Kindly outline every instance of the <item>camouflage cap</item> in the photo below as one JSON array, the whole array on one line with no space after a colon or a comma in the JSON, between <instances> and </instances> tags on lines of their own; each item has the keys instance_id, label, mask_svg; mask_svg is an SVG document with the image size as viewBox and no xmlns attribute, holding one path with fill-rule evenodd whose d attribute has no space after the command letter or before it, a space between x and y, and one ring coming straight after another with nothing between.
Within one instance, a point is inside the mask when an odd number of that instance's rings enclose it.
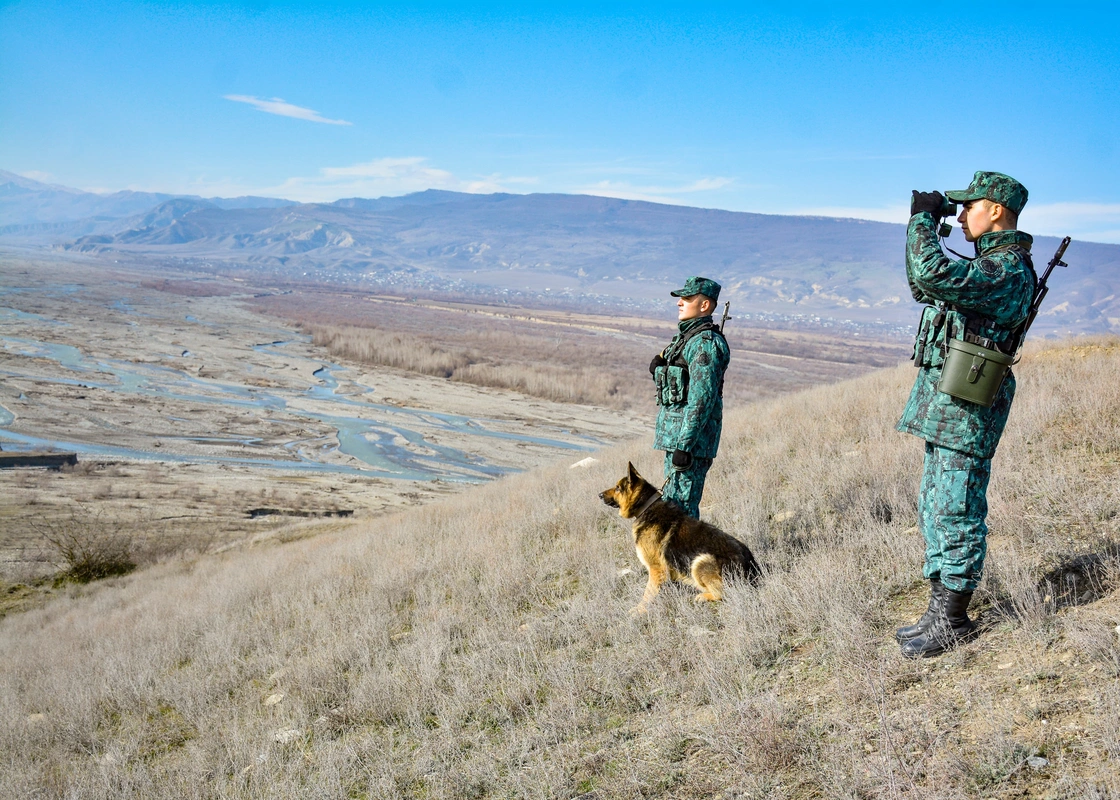
<instances>
[{"instance_id":1,"label":"camouflage cap","mask_svg":"<svg viewBox=\"0 0 1120 800\"><path fill-rule=\"evenodd\" d=\"M691 297L698 294L704 295L712 300L713 302L717 300L722 287L714 281L701 277L694 276L687 278L682 288L671 292L671 295L675 297Z\"/></svg>"},{"instance_id":2,"label":"camouflage cap","mask_svg":"<svg viewBox=\"0 0 1120 800\"><path fill-rule=\"evenodd\" d=\"M1007 175L997 172L977 171L968 189L957 191L947 191L946 196L953 202L966 202L978 199L987 199L1003 206L1016 214L1020 213L1028 198L1028 191L1022 184Z\"/></svg>"}]
</instances>

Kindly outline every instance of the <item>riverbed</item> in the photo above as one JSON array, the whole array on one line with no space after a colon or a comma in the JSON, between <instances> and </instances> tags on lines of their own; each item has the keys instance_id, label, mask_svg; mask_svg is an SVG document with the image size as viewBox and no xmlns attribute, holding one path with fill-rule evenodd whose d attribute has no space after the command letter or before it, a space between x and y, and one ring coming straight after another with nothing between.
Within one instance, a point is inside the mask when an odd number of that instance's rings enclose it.
<instances>
[{"instance_id":1,"label":"riverbed","mask_svg":"<svg viewBox=\"0 0 1120 800\"><path fill-rule=\"evenodd\" d=\"M235 298L177 298L170 304L128 294L94 303L89 295L71 288L53 293L57 315L20 309L12 302L35 294L17 285L0 300L0 414L0 443L5 449L64 448L87 458L155 460L264 467L300 471L323 471L415 480L481 481L527 467L544 458L570 452L577 459L614 440L637 421L604 409L583 409L396 371L338 364L312 345L308 337L235 308ZM74 321L96 309L97 335Z\"/></svg>"},{"instance_id":2,"label":"riverbed","mask_svg":"<svg viewBox=\"0 0 1120 800\"><path fill-rule=\"evenodd\" d=\"M58 449L76 452L85 457L224 463L284 469L363 473L417 480L436 479L475 481L495 477L519 467L485 457L488 440L572 452L591 451L607 443L601 436L548 425L536 425L533 434L511 428L507 421L379 403L367 398L375 392L371 386L361 397L340 394L340 379L359 385L363 377L358 371L324 360L312 373L313 382L306 386L264 388L204 378L165 363L175 358L164 354L165 362L157 364L117 359L95 359L72 345L0 334L0 348L5 356L0 376L5 382L33 381L37 387L53 385L74 398L77 390L96 390L114 395L127 408L130 398L147 397L198 407L215 406L221 410L249 410L265 421L273 414L286 414L321 433L309 439L296 427L287 428L291 438L277 442L286 452L284 459L249 455L255 449L264 449L264 437L211 434L161 436L159 448L123 447L110 441L91 441L83 437L47 438L13 430L14 412L0 404L0 440L10 449ZM250 346L252 351L285 360L308 357L309 338L293 334L290 338ZM166 445L178 442L243 448L248 454L237 456L177 452ZM466 449L436 443L436 432L474 439ZM336 444L307 446L322 439L321 426L325 426ZM0 319L16 317L11 309L0 308ZM184 417L167 416L169 422L187 422ZM383 382L392 384L393 374L382 374ZM40 315L22 315L22 319L44 320ZM128 306L118 301L111 308L121 310ZM184 349L179 358L191 358L192 352ZM208 324L192 315L192 324ZM339 454L351 457L348 461L335 458Z\"/></svg>"},{"instance_id":3,"label":"riverbed","mask_svg":"<svg viewBox=\"0 0 1120 800\"><path fill-rule=\"evenodd\" d=\"M119 514L242 518L263 505L282 507L286 513L382 512L436 498L475 484L559 460L575 463L605 445L647 432L652 420L620 411L551 402L504 390L487 389L414 373L336 360L296 328L249 310L245 300L269 287L238 287L216 296L189 296L153 288L144 275L80 262L6 261L0 252L0 448L7 450L56 449L78 453L79 465L122 465L77 477L32 481L0 475L12 522L80 500L104 508L117 501ZM193 285L189 273L177 285Z\"/></svg>"}]
</instances>

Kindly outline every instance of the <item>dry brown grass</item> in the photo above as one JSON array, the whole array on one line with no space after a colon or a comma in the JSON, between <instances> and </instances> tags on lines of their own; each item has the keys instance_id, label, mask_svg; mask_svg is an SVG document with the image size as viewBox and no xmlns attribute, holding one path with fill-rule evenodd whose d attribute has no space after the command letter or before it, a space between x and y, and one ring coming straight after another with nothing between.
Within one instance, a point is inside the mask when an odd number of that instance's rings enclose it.
<instances>
[{"instance_id":1,"label":"dry brown grass","mask_svg":"<svg viewBox=\"0 0 1120 800\"><path fill-rule=\"evenodd\" d=\"M129 562L143 567L268 540L311 536L316 527L332 528L344 513L375 514L383 510L368 502L368 484L351 477L323 480L310 476L295 476L279 471L222 470L171 463L121 463L86 461L60 470L0 470L0 617L46 600L51 595L67 589L59 583L112 571L115 562L121 571ZM253 509L271 509L278 513L252 516Z\"/></svg>"},{"instance_id":2,"label":"dry brown grass","mask_svg":"<svg viewBox=\"0 0 1120 800\"><path fill-rule=\"evenodd\" d=\"M245 291L244 287L240 287L235 284L208 280L178 280L160 279L158 280L141 280L140 285L145 288L167 293L190 297L205 297L228 296L240 293Z\"/></svg>"},{"instance_id":3,"label":"dry brown grass","mask_svg":"<svg viewBox=\"0 0 1120 800\"><path fill-rule=\"evenodd\" d=\"M508 335L498 331L475 332L470 338L474 347L442 346L409 336L379 329L325 326L304 326L312 335L314 344L325 348L333 355L381 366L387 366L491 388L509 389L533 396L561 402L629 407L644 399L644 393L625 391L623 387L631 387L634 383L603 367L603 356L613 356L610 360L617 360L617 354L593 353L588 365L553 363L545 362L545 366L528 363L525 358L533 355L507 339ZM503 359L499 354L511 349L511 344L519 350L517 359Z\"/></svg>"},{"instance_id":4,"label":"dry brown grass","mask_svg":"<svg viewBox=\"0 0 1120 800\"><path fill-rule=\"evenodd\" d=\"M924 606L914 509L922 443L892 431L913 375L907 366L742 409L731 415L704 509L705 516L746 539L768 570L761 587L733 586L719 607L696 607L687 590L665 590L643 620L626 615L644 584L624 527L594 496L618 478L628 458L656 479L660 460L643 442L604 451L588 471L556 467L502 480L439 504L372 521L350 531L245 554L158 565L0 621L0 746L4 797L584 797L1106 798L1120 793L1120 554L1120 343L1102 340L1030 352L1020 370L1020 394L993 471L989 571L976 600L985 631L979 640L931 662L902 661L890 633Z\"/></svg>"},{"instance_id":5,"label":"dry brown grass","mask_svg":"<svg viewBox=\"0 0 1120 800\"><path fill-rule=\"evenodd\" d=\"M337 357L422 373L492 388L509 389L555 401L653 410L652 386L647 369L651 357L669 342L676 329L672 317L661 321L435 301L413 302L304 288L294 293L256 298L252 307L295 323ZM726 381L725 398L729 407L855 376L875 367L892 365L905 358L907 348L898 343L839 336L754 328L733 321L727 330L733 355Z\"/></svg>"}]
</instances>

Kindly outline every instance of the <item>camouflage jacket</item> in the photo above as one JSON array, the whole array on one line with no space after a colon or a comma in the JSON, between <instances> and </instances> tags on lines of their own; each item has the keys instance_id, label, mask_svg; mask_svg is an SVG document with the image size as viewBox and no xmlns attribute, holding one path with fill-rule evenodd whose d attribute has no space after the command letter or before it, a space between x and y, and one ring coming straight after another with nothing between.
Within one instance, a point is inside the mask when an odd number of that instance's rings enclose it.
<instances>
[{"instance_id":1,"label":"camouflage jacket","mask_svg":"<svg viewBox=\"0 0 1120 800\"><path fill-rule=\"evenodd\" d=\"M1013 330L1027 317L1037 280L1029 254L1033 237L1018 231L995 231L984 234L978 239L976 259L950 260L942 251L936 233L937 226L931 214L924 212L914 215L908 225L906 263L908 281L915 301L932 305L923 310L914 352L919 372L897 428L939 445L982 458L992 458L1005 426L1015 390L1015 377L1009 372L992 407L987 408L938 391L946 338L964 339L966 330L1011 349Z\"/></svg>"},{"instance_id":2,"label":"camouflage jacket","mask_svg":"<svg viewBox=\"0 0 1120 800\"><path fill-rule=\"evenodd\" d=\"M680 449L700 458L714 458L717 452L722 428L722 382L729 360L729 349L723 334L711 329L687 336L694 329L712 325L711 315L680 322L678 334L663 352L667 365L655 368L654 377L659 408L655 430L654 449L669 451Z\"/></svg>"}]
</instances>

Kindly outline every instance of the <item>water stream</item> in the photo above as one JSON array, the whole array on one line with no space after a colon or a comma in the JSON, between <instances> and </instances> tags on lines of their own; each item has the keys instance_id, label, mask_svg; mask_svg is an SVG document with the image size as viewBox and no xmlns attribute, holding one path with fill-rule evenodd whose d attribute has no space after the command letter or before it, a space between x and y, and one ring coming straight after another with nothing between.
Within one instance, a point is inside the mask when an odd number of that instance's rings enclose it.
<instances>
[{"instance_id":1,"label":"water stream","mask_svg":"<svg viewBox=\"0 0 1120 800\"><path fill-rule=\"evenodd\" d=\"M574 451L590 451L605 443L594 437L557 430L564 438L548 438L498 430L496 421L370 402L357 396L340 394L338 375L348 369L328 362L313 373L318 382L305 390L265 389L201 378L170 366L110 359L92 360L74 346L0 335L0 354L50 359L75 376L36 379L43 382L106 390L116 393L157 396L191 403L281 412L290 418L312 420L330 427L337 437L338 445L309 446L311 439L321 441L320 436L291 439L284 445L290 459L205 455L188 455L99 444L44 439L8 430L15 418L11 410L0 406L0 440L7 449L52 448L75 452L84 457L145 459L189 463L237 464L305 471L323 471L417 480L482 481L514 470L467 452L429 440L420 430L446 431L478 438L500 439ZM261 443L261 439L213 435L204 437L180 437L200 444L236 444L250 448ZM307 340L273 341L254 346L254 350L282 356L284 348ZM335 450L353 457L361 466L336 464L325 458ZM296 401L310 399L329 412L302 409ZM21 377L20 373L0 368L0 376Z\"/></svg>"}]
</instances>

